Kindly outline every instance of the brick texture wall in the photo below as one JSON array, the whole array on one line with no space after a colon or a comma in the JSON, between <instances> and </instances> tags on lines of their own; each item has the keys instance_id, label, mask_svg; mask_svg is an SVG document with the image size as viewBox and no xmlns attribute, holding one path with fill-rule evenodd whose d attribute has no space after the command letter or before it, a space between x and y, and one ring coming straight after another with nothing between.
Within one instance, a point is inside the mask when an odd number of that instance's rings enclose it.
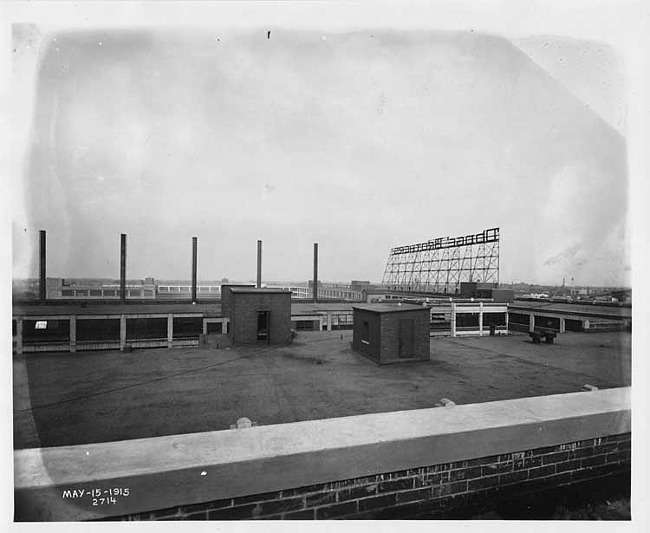
<instances>
[{"instance_id":1,"label":"brick texture wall","mask_svg":"<svg viewBox=\"0 0 650 533\"><path fill-rule=\"evenodd\" d=\"M230 319L231 301L232 295L230 291L231 288L238 288L247 287L251 288L255 285L229 285L221 285L221 316Z\"/></svg>"},{"instance_id":2,"label":"brick texture wall","mask_svg":"<svg viewBox=\"0 0 650 533\"><path fill-rule=\"evenodd\" d=\"M431 518L446 518L456 510L464 508L480 509L517 496L600 479L605 480L621 474L628 475L631 469L631 437L629 433L548 447L412 469L277 491L177 507L110 519L115 520L188 520L313 519L414 518L425 516Z\"/></svg>"},{"instance_id":3,"label":"brick texture wall","mask_svg":"<svg viewBox=\"0 0 650 533\"><path fill-rule=\"evenodd\" d=\"M392 362L402 360L399 356L399 320L413 320L413 342L411 359L430 360L429 311L426 307L420 310L399 312L400 313L386 313L381 316L381 339L380 362Z\"/></svg>"},{"instance_id":4,"label":"brick texture wall","mask_svg":"<svg viewBox=\"0 0 650 533\"><path fill-rule=\"evenodd\" d=\"M271 344L288 344L291 340L291 293L235 293L231 294L230 306L231 322L231 337L234 343L245 344L257 344L257 323L259 311L270 311L270 324L269 335Z\"/></svg>"},{"instance_id":5,"label":"brick texture wall","mask_svg":"<svg viewBox=\"0 0 650 533\"><path fill-rule=\"evenodd\" d=\"M389 363L404 360L399 354L399 320L413 320L413 349L409 359L429 360L430 356L429 349L430 345L429 326L429 311L425 308L395 312L380 313L354 308L353 337L352 348L380 363ZM367 343L362 342L363 336L364 322L368 323L369 327Z\"/></svg>"},{"instance_id":6,"label":"brick texture wall","mask_svg":"<svg viewBox=\"0 0 650 533\"><path fill-rule=\"evenodd\" d=\"M354 309L353 320L353 338L352 345L353 349L365 355L378 362L379 360L380 338L380 316L376 313L361 309ZM368 322L368 339L364 338L364 322ZM367 343L361 341L367 340Z\"/></svg>"}]
</instances>

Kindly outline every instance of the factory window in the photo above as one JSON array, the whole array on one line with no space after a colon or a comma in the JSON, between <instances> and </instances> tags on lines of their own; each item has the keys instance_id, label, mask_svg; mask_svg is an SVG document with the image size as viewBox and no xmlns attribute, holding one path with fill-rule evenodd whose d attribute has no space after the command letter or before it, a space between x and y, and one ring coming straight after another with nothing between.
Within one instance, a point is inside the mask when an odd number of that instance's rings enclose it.
<instances>
[{"instance_id":1,"label":"factory window","mask_svg":"<svg viewBox=\"0 0 650 533\"><path fill-rule=\"evenodd\" d=\"M93 290L95 289L88 291L90 292L90 296L100 297L102 295L102 291L100 290Z\"/></svg>"},{"instance_id":2,"label":"factory window","mask_svg":"<svg viewBox=\"0 0 650 533\"><path fill-rule=\"evenodd\" d=\"M457 313L456 318L456 324L457 328L478 328L479 324L479 313Z\"/></svg>"},{"instance_id":3,"label":"factory window","mask_svg":"<svg viewBox=\"0 0 650 533\"><path fill-rule=\"evenodd\" d=\"M167 318L127 318L126 323L126 328L127 340L158 339L167 339L168 331L168 323ZM174 330L174 338L181 331ZM174 326L176 329L176 319L174 319Z\"/></svg>"},{"instance_id":4,"label":"factory window","mask_svg":"<svg viewBox=\"0 0 650 533\"><path fill-rule=\"evenodd\" d=\"M202 334L203 328L203 317L173 317L173 338L197 338Z\"/></svg>"},{"instance_id":5,"label":"factory window","mask_svg":"<svg viewBox=\"0 0 650 533\"><path fill-rule=\"evenodd\" d=\"M511 323L528 325L529 323L529 315L520 314L514 313L508 313L509 317L509 320Z\"/></svg>"},{"instance_id":6,"label":"factory window","mask_svg":"<svg viewBox=\"0 0 650 533\"><path fill-rule=\"evenodd\" d=\"M39 320L35 321L25 320L23 334L25 342L44 342L53 341L57 342L64 341L69 341L69 320Z\"/></svg>"},{"instance_id":7,"label":"factory window","mask_svg":"<svg viewBox=\"0 0 650 533\"><path fill-rule=\"evenodd\" d=\"M84 342L89 342L108 341L119 342L120 334L120 319L101 319L83 320L77 319L77 329L76 333L77 341Z\"/></svg>"},{"instance_id":8,"label":"factory window","mask_svg":"<svg viewBox=\"0 0 650 533\"><path fill-rule=\"evenodd\" d=\"M332 329L352 329L353 323L353 319L351 314L346 314L340 313L342 314L332 314Z\"/></svg>"},{"instance_id":9,"label":"factory window","mask_svg":"<svg viewBox=\"0 0 650 533\"><path fill-rule=\"evenodd\" d=\"M65 297L70 297L74 296L74 291L72 290L64 290L66 289L62 290L62 296Z\"/></svg>"},{"instance_id":10,"label":"factory window","mask_svg":"<svg viewBox=\"0 0 650 533\"><path fill-rule=\"evenodd\" d=\"M104 292L104 297L114 297L117 295L117 291L115 290L109 290L105 289Z\"/></svg>"},{"instance_id":11,"label":"factory window","mask_svg":"<svg viewBox=\"0 0 650 533\"><path fill-rule=\"evenodd\" d=\"M299 320L295 322L295 329L298 330L307 330L312 331L318 329L315 325L318 324L318 321L308 320Z\"/></svg>"},{"instance_id":12,"label":"factory window","mask_svg":"<svg viewBox=\"0 0 650 533\"><path fill-rule=\"evenodd\" d=\"M222 332L222 325L221 323L211 322L206 322L207 332L209 334L221 334Z\"/></svg>"},{"instance_id":13,"label":"factory window","mask_svg":"<svg viewBox=\"0 0 650 533\"><path fill-rule=\"evenodd\" d=\"M483 326L486 327L492 326L499 327L506 325L506 313L485 313L483 320Z\"/></svg>"}]
</instances>

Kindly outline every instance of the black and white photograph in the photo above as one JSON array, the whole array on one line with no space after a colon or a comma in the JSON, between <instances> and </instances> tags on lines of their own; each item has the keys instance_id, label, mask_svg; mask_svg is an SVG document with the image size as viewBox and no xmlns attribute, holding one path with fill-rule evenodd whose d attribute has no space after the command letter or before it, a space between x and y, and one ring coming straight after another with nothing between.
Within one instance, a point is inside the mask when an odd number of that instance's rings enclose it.
<instances>
[{"instance_id":1,"label":"black and white photograph","mask_svg":"<svg viewBox=\"0 0 650 533\"><path fill-rule=\"evenodd\" d=\"M439 525L480 527L485 520L533 527L588 522L631 528L647 522L647 416L644 308L647 190L644 186L648 115L643 107L647 54L642 37L650 12L642 1L565 2L10 2L3 6L4 201L6 216L3 263L5 415L6 524L76 522L210 522L221 528L261 521L343 521L352 527Z\"/></svg>"}]
</instances>

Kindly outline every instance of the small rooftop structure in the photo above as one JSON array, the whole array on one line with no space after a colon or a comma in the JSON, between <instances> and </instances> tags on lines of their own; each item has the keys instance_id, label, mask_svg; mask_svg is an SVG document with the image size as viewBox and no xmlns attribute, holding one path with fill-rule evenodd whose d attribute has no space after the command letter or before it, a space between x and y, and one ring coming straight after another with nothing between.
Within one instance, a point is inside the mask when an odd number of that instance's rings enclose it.
<instances>
[{"instance_id":1,"label":"small rooftop structure","mask_svg":"<svg viewBox=\"0 0 650 533\"><path fill-rule=\"evenodd\" d=\"M422 360L429 360L429 309L423 306L404 304L366 304L353 307L353 349L380 364Z\"/></svg>"},{"instance_id":2,"label":"small rooftop structure","mask_svg":"<svg viewBox=\"0 0 650 533\"><path fill-rule=\"evenodd\" d=\"M291 342L291 291L282 289L246 287L229 287L229 304L228 309L230 324L230 336L233 343L242 344L254 344L259 343L270 344L287 344Z\"/></svg>"},{"instance_id":3,"label":"small rooftop structure","mask_svg":"<svg viewBox=\"0 0 650 533\"><path fill-rule=\"evenodd\" d=\"M230 319L231 290L238 288L253 288L256 286L249 284L250 285L225 284L221 284L221 313L223 317Z\"/></svg>"}]
</instances>

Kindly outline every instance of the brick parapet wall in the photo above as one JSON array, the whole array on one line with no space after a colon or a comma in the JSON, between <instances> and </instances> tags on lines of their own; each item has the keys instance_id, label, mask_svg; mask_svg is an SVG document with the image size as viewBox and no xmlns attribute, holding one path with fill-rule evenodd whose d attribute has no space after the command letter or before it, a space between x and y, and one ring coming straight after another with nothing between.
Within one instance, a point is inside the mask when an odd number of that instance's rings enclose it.
<instances>
[{"instance_id":1,"label":"brick parapet wall","mask_svg":"<svg viewBox=\"0 0 650 533\"><path fill-rule=\"evenodd\" d=\"M578 483L584 479L612 476L630 471L630 387L439 408L373 414L240 429L63 447L14 451L14 494L17 521L73 521L119 517L193 519L221 518L370 517L383 513L437 513L451 506L471 504L484 497L503 497L510 490L521 492L543 488L544 483ZM95 505L89 493L117 487L127 488L130 492L109 505Z\"/></svg>"},{"instance_id":2,"label":"brick parapet wall","mask_svg":"<svg viewBox=\"0 0 650 533\"><path fill-rule=\"evenodd\" d=\"M622 474L629 474L631 467L631 434L628 433L517 452L423 467L376 475L235 498L231 498L107 519L112 520L219 520L264 519L280 520L297 519L309 520L313 519L411 517L422 515L443 517L452 510L468 506L478 508L504 500L510 497Z\"/></svg>"}]
</instances>

